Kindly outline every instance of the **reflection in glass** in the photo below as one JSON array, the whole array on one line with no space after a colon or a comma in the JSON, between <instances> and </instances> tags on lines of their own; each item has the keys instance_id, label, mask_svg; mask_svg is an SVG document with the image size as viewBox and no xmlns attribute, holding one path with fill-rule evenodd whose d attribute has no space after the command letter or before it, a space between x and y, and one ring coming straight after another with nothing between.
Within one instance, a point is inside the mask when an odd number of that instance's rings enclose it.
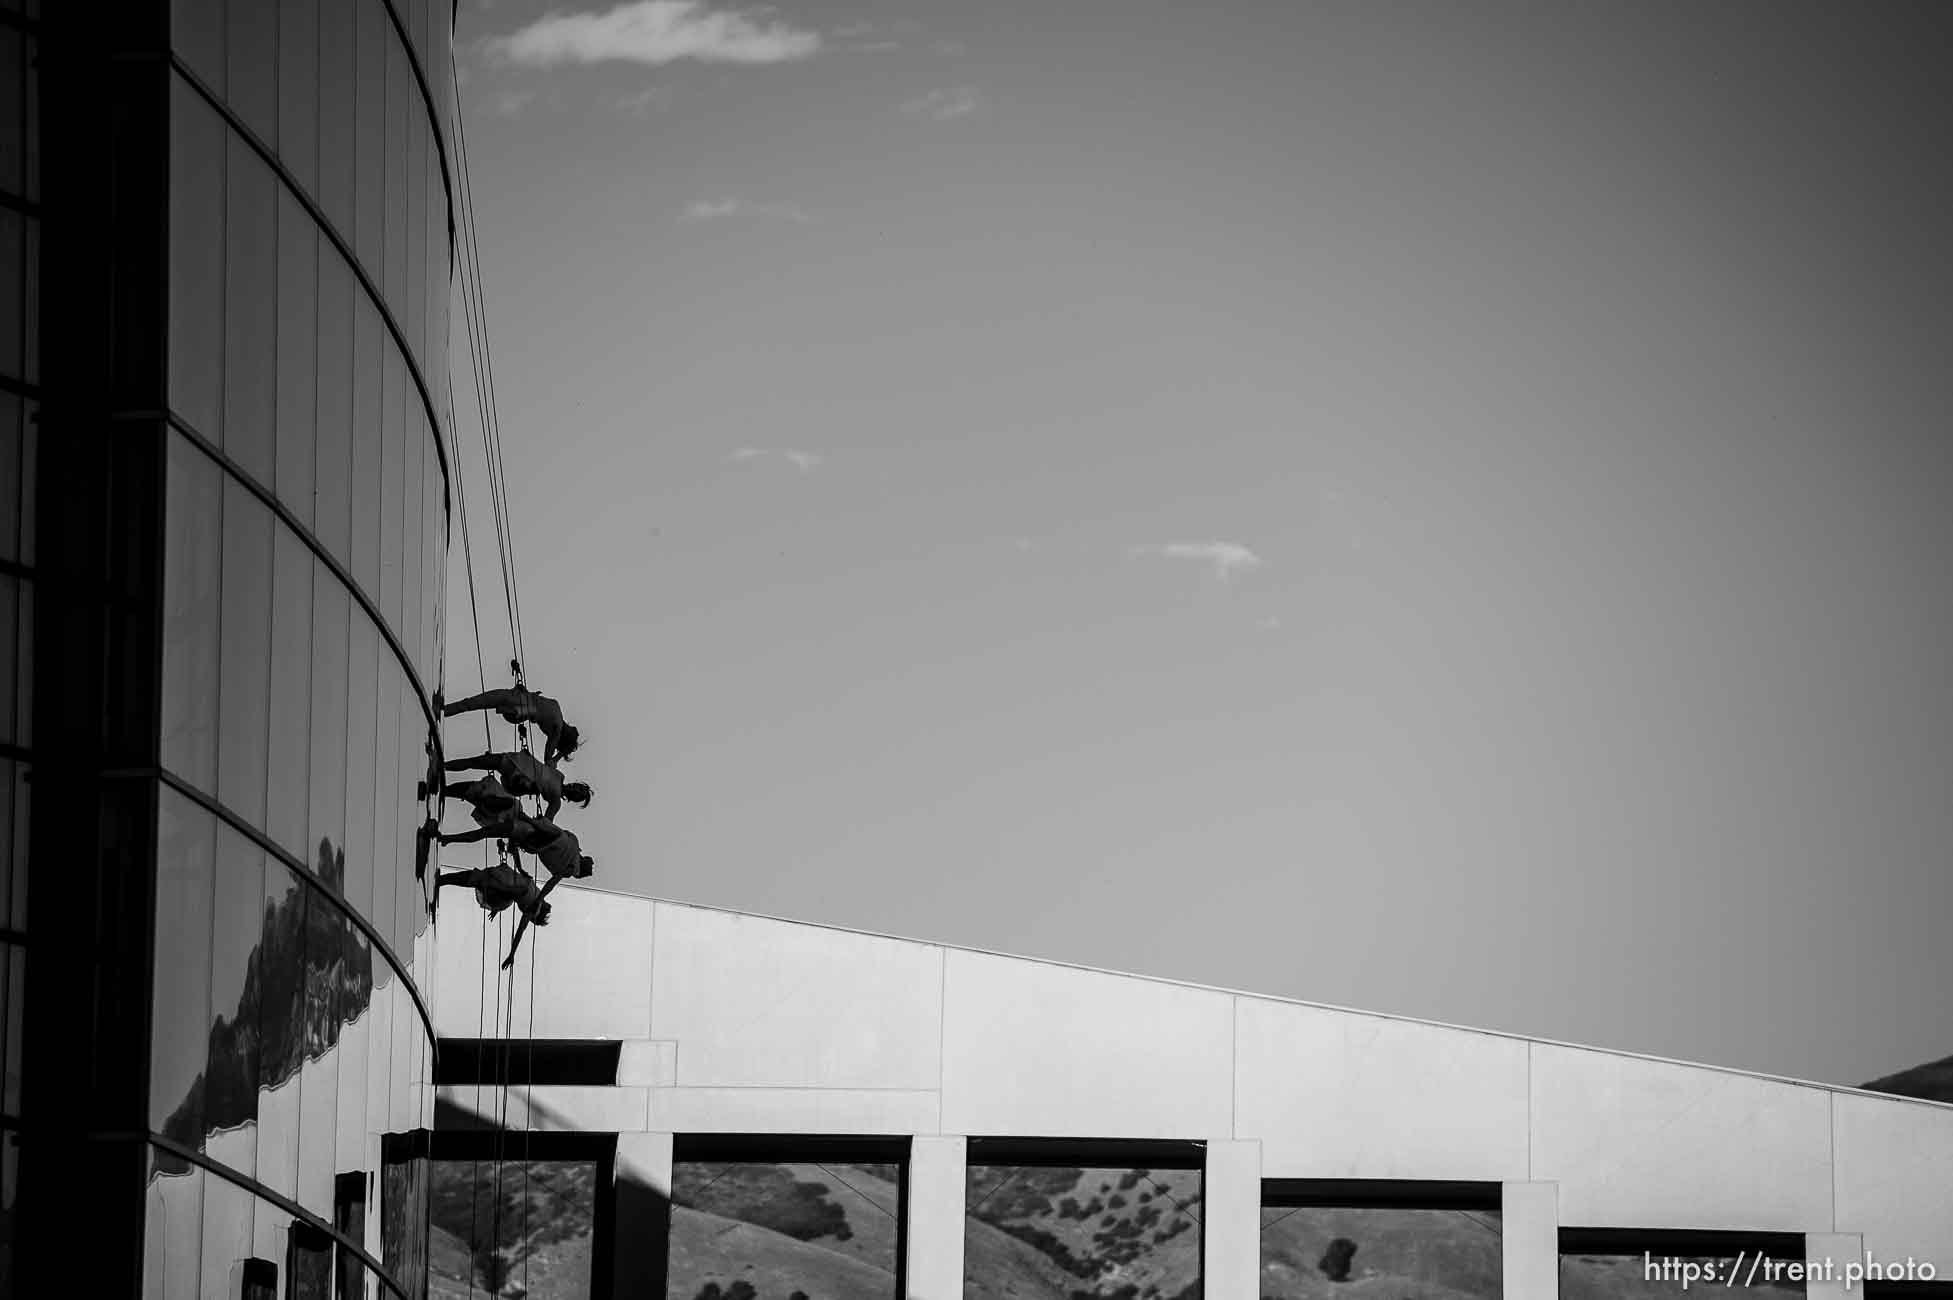
<instances>
[{"instance_id":1,"label":"reflection in glass","mask_svg":"<svg viewBox=\"0 0 1953 1300\"><path fill-rule=\"evenodd\" d=\"M214 790L216 780L222 494L221 473L216 464L177 433L169 435L164 555L163 670L160 728L163 765L201 789Z\"/></svg>"},{"instance_id":2,"label":"reflection in glass","mask_svg":"<svg viewBox=\"0 0 1953 1300\"><path fill-rule=\"evenodd\" d=\"M152 1146L145 1195L143 1300L200 1300L200 1287L204 1169Z\"/></svg>"},{"instance_id":3,"label":"reflection in glass","mask_svg":"<svg viewBox=\"0 0 1953 1300\"><path fill-rule=\"evenodd\" d=\"M1611 1255L1561 1256L1559 1300L1680 1300L1701 1295L1712 1276L1714 1289L1722 1289L1734 1261L1730 1258L1689 1258L1658 1252ZM1805 1294L1805 1283L1788 1280L1780 1271L1775 1274L1759 1269L1752 1278L1745 1269L1742 1290L1761 1300L1796 1300ZM1682 1276L1684 1264L1716 1270L1711 1274L1695 1273L1685 1287Z\"/></svg>"},{"instance_id":4,"label":"reflection in glass","mask_svg":"<svg viewBox=\"0 0 1953 1300\"><path fill-rule=\"evenodd\" d=\"M384 1153L381 1180L382 1246L381 1262L391 1276L402 1280L409 1290L409 1300L427 1300L429 1163L423 1147L400 1138L390 1139Z\"/></svg>"},{"instance_id":5,"label":"reflection in glass","mask_svg":"<svg viewBox=\"0 0 1953 1300\"><path fill-rule=\"evenodd\" d=\"M307 978L304 939L311 890L283 863L274 861L267 868L263 906L262 934L256 966L260 983L259 1160L258 1180L284 1196L296 1199L299 1126L299 1076Z\"/></svg>"},{"instance_id":6,"label":"reflection in glass","mask_svg":"<svg viewBox=\"0 0 1953 1300\"><path fill-rule=\"evenodd\" d=\"M1497 1300L1503 1289L1500 1215L1495 1211L1300 1207L1265 1207L1261 1212L1261 1294L1271 1300L1332 1300L1346 1285L1410 1300L1457 1300L1460 1296Z\"/></svg>"},{"instance_id":7,"label":"reflection in glass","mask_svg":"<svg viewBox=\"0 0 1953 1300\"><path fill-rule=\"evenodd\" d=\"M287 1300L331 1300L333 1241L329 1235L302 1220L294 1219L289 1228L286 1258Z\"/></svg>"},{"instance_id":8,"label":"reflection in glass","mask_svg":"<svg viewBox=\"0 0 1953 1300\"><path fill-rule=\"evenodd\" d=\"M150 1122L153 1128L190 1148L203 1146L207 1014L210 1000L212 917L215 864L216 826L213 815L167 786L159 791L158 848L153 970Z\"/></svg>"},{"instance_id":9,"label":"reflection in glass","mask_svg":"<svg viewBox=\"0 0 1953 1300\"><path fill-rule=\"evenodd\" d=\"M539 1300L589 1300L597 1173L595 1161L504 1160L498 1166L494 1161L439 1160L431 1163L431 1225L429 1245L429 1300L464 1300L471 1295Z\"/></svg>"},{"instance_id":10,"label":"reflection in glass","mask_svg":"<svg viewBox=\"0 0 1953 1300\"><path fill-rule=\"evenodd\" d=\"M172 78L171 110L168 329L168 389L170 406L212 442L219 439L223 322L223 243L225 130L216 112L180 78Z\"/></svg>"},{"instance_id":11,"label":"reflection in glass","mask_svg":"<svg viewBox=\"0 0 1953 1300\"><path fill-rule=\"evenodd\" d=\"M972 1166L966 1184L965 1297L1050 1296L1082 1300L1200 1300L1200 1250L1201 1176L1197 1171L1066 1167Z\"/></svg>"},{"instance_id":12,"label":"reflection in glass","mask_svg":"<svg viewBox=\"0 0 1953 1300\"><path fill-rule=\"evenodd\" d=\"M772 1163L754 1162L681 1162L674 1165L667 1300L823 1300L885 1300L895 1294L900 1206L898 1166L886 1164L834 1163Z\"/></svg>"},{"instance_id":13,"label":"reflection in glass","mask_svg":"<svg viewBox=\"0 0 1953 1300\"><path fill-rule=\"evenodd\" d=\"M230 827L218 828L214 922L212 931L210 1008L204 1079L204 1120L210 1156L247 1175L256 1176L257 1104L260 1084L263 976L253 968L262 960L266 858L262 848Z\"/></svg>"},{"instance_id":14,"label":"reflection in glass","mask_svg":"<svg viewBox=\"0 0 1953 1300\"><path fill-rule=\"evenodd\" d=\"M280 187L277 216L276 411L275 495L302 525L313 526L318 376L318 236L310 215L292 194Z\"/></svg>"},{"instance_id":15,"label":"reflection in glass","mask_svg":"<svg viewBox=\"0 0 1953 1300\"><path fill-rule=\"evenodd\" d=\"M202 1294L206 1297L233 1297L241 1294L245 1263L252 1255L252 1228L253 1198L247 1190L220 1176L205 1173L201 1257Z\"/></svg>"},{"instance_id":16,"label":"reflection in glass","mask_svg":"<svg viewBox=\"0 0 1953 1300\"><path fill-rule=\"evenodd\" d=\"M237 479L224 475L221 576L220 674L217 794L222 803L257 827L265 825L271 633L273 516L269 508Z\"/></svg>"},{"instance_id":17,"label":"reflection in glass","mask_svg":"<svg viewBox=\"0 0 1953 1300\"><path fill-rule=\"evenodd\" d=\"M343 893L355 910L370 919L375 915L374 871L372 851L375 840L375 786L373 769L376 751L382 649L378 632L363 610L354 609L351 619L351 650L349 684L344 712L338 724L347 731L345 787L347 808L344 842L348 849Z\"/></svg>"},{"instance_id":18,"label":"reflection in glass","mask_svg":"<svg viewBox=\"0 0 1953 1300\"><path fill-rule=\"evenodd\" d=\"M272 484L276 405L277 182L267 166L241 137L229 132L225 214L224 387L223 445L229 457L260 484Z\"/></svg>"}]
</instances>

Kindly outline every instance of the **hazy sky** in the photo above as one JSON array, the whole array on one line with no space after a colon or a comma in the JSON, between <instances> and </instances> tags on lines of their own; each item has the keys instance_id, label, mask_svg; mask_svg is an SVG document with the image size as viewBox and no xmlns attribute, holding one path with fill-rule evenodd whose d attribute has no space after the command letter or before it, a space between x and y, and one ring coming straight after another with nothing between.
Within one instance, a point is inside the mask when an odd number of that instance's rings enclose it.
<instances>
[{"instance_id":1,"label":"hazy sky","mask_svg":"<svg viewBox=\"0 0 1953 1300\"><path fill-rule=\"evenodd\" d=\"M457 34L532 682L561 697L592 738L574 768L600 795L574 822L610 888L1843 1083L1953 1052L1953 524L1953 270L1944 4L1159 3L1154 0L788 0L761 12L661 0L616 10L465 0ZM450 695L475 685L464 585L451 595ZM482 576L491 669L508 658L498 580ZM480 481L469 484L479 546L489 517Z\"/></svg>"}]
</instances>

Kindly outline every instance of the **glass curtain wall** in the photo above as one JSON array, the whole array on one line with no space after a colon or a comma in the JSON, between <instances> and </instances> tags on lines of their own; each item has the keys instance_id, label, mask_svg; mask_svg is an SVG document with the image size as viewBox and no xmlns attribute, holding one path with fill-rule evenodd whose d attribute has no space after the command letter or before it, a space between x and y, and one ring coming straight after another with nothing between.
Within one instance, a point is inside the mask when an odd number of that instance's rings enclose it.
<instances>
[{"instance_id":1,"label":"glass curtain wall","mask_svg":"<svg viewBox=\"0 0 1953 1300\"><path fill-rule=\"evenodd\" d=\"M431 809L415 790L433 755L445 577L447 486L444 458L449 231L444 129L452 108L448 0L172 0L168 142L167 436L161 641L160 760L144 1294L162 1300L241 1294L246 1283L294 1296L426 1295L427 1149L413 1135L431 1127L433 1042L425 1003L432 960L427 883L416 875L415 831Z\"/></svg>"}]
</instances>

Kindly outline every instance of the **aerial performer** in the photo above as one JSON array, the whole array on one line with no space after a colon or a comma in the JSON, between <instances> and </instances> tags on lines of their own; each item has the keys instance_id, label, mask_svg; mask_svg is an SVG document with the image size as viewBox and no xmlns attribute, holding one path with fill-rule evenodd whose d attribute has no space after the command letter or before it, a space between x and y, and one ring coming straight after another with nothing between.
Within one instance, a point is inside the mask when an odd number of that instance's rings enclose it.
<instances>
[{"instance_id":1,"label":"aerial performer","mask_svg":"<svg viewBox=\"0 0 1953 1300\"><path fill-rule=\"evenodd\" d=\"M497 915L513 904L521 914L508 956L502 964L504 969L511 967L522 936L529 925L544 926L549 924L551 909L546 896L560 878L552 878L549 886L539 888L529 874L504 863L491 868L442 872L437 877L439 887L460 886L474 889L478 903L490 917Z\"/></svg>"},{"instance_id":2,"label":"aerial performer","mask_svg":"<svg viewBox=\"0 0 1953 1300\"><path fill-rule=\"evenodd\" d=\"M544 818L553 823L565 799L586 808L592 799L592 789L586 782L565 780L557 767L526 752L483 753L473 757L448 760L444 765L447 772L483 771L493 775L477 781L451 784L442 791L448 798L462 798L476 804L478 811L482 805L467 791L488 781L513 798L536 797L545 802Z\"/></svg>"},{"instance_id":3,"label":"aerial performer","mask_svg":"<svg viewBox=\"0 0 1953 1300\"><path fill-rule=\"evenodd\" d=\"M544 764L553 767L573 757L580 745L580 734L577 728L565 720L559 703L555 699L519 686L491 690L443 705L442 715L447 718L474 711L495 711L511 725L534 725L544 736L546 742Z\"/></svg>"},{"instance_id":4,"label":"aerial performer","mask_svg":"<svg viewBox=\"0 0 1953 1300\"><path fill-rule=\"evenodd\" d=\"M483 823L475 830L450 835L438 833L432 837L443 845L478 842L492 838L506 841L512 850L529 853L536 857L555 880L589 878L594 872L594 861L582 852L576 835L545 818L530 818L514 814L503 818ZM437 829L431 822L426 830Z\"/></svg>"}]
</instances>

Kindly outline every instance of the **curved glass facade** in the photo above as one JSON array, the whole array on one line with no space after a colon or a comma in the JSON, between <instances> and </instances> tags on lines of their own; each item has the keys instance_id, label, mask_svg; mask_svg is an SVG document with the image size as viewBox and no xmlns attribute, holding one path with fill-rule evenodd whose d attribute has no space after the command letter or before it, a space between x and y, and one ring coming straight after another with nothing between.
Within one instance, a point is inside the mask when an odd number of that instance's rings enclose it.
<instances>
[{"instance_id":1,"label":"curved glass facade","mask_svg":"<svg viewBox=\"0 0 1953 1300\"><path fill-rule=\"evenodd\" d=\"M432 961L427 888L416 875L415 831L432 809L415 788L436 753L448 497L443 445L450 246L443 129L449 114L451 12L445 0L172 0L169 43L165 391L154 941L151 978L143 1295L160 1300L246 1295L272 1278L278 1296L425 1295L426 1130L431 1127L433 1040L425 1000Z\"/></svg>"}]
</instances>

